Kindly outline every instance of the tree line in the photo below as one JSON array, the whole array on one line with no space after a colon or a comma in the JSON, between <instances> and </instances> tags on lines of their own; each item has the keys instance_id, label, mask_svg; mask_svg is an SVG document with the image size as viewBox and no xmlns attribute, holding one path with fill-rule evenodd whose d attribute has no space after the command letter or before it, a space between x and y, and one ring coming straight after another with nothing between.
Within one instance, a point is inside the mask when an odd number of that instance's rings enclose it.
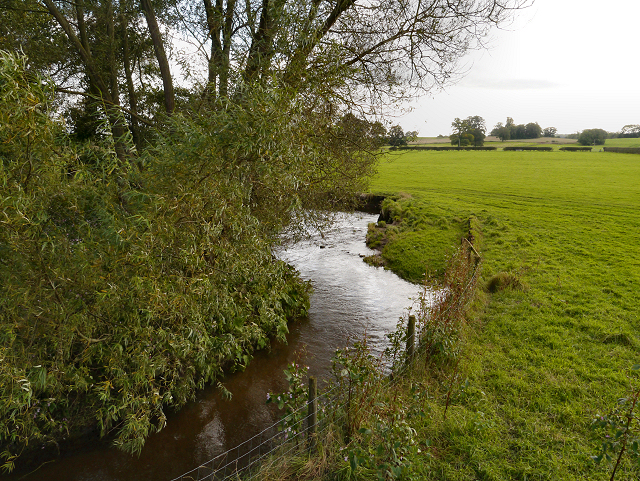
<instances>
[{"instance_id":1,"label":"tree line","mask_svg":"<svg viewBox=\"0 0 640 481\"><path fill-rule=\"evenodd\" d=\"M465 119L455 118L452 124L453 133L449 137L452 145L463 146L473 145L474 146L482 146L486 137L486 122L481 116L471 116ZM503 141L519 139L534 139L542 136L549 137L553 137L557 134L557 129L553 127L542 129L537 122L516 125L512 118L508 117L505 124L499 122L489 134L496 137Z\"/></svg>"},{"instance_id":2,"label":"tree line","mask_svg":"<svg viewBox=\"0 0 640 481\"><path fill-rule=\"evenodd\" d=\"M623 138L640 138L640 125L634 124L629 124L624 126L619 132L608 132L603 129L588 129L572 134L567 135L567 138L575 139L582 145L604 145L606 140L606 139Z\"/></svg>"},{"instance_id":3,"label":"tree line","mask_svg":"<svg viewBox=\"0 0 640 481\"><path fill-rule=\"evenodd\" d=\"M543 137L555 137L558 130L554 127L541 128L537 122L532 122L525 124L515 124L514 119L508 116L505 123L498 122L491 132L491 135L497 137L502 141L510 140L533 139Z\"/></svg>"}]
</instances>

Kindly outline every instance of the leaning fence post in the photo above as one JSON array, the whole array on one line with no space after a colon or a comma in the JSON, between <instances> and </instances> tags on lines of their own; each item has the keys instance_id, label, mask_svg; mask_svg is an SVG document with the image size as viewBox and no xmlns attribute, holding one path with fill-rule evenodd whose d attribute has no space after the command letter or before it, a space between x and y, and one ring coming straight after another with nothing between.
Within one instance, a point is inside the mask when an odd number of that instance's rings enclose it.
<instances>
[{"instance_id":1,"label":"leaning fence post","mask_svg":"<svg viewBox=\"0 0 640 481\"><path fill-rule=\"evenodd\" d=\"M308 394L308 405L307 428L307 437L308 447L310 451L314 451L316 447L317 437L317 381L314 376L309 377Z\"/></svg>"},{"instance_id":2,"label":"leaning fence post","mask_svg":"<svg viewBox=\"0 0 640 481\"><path fill-rule=\"evenodd\" d=\"M409 362L413 359L415 351L415 327L416 319L414 315L410 315L408 320L407 333L407 342L406 347L407 361Z\"/></svg>"}]
</instances>

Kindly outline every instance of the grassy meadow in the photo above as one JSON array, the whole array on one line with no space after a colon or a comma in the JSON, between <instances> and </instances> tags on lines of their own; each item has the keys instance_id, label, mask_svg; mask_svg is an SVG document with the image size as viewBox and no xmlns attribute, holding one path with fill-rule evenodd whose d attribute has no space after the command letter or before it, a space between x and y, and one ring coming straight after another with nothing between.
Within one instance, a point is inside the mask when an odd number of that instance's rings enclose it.
<instances>
[{"instance_id":1,"label":"grassy meadow","mask_svg":"<svg viewBox=\"0 0 640 481\"><path fill-rule=\"evenodd\" d=\"M605 435L590 428L592 419L613 409L618 399L628 394L631 385L640 385L640 380L631 367L640 362L638 329L640 325L640 155L604 153L534 152L402 152L387 155L372 186L372 192L396 196L395 209L402 213L402 225L382 251L390 267L415 282L425 271L437 273L444 268L444 258L461 239L463 220L474 214L481 222L482 283L502 271L517 277L522 289L506 289L493 294L483 290L469 321L456 374L444 374L448 388L429 381L423 407L430 414L413 422L418 438L428 447L413 455L411 466L418 479L458 480L609 479L612 467L606 461L597 466L591 459ZM638 479L640 471L625 458L615 479ZM445 401L444 390L454 391L445 421L443 415ZM622 139L625 146L638 139Z\"/></svg>"}]
</instances>

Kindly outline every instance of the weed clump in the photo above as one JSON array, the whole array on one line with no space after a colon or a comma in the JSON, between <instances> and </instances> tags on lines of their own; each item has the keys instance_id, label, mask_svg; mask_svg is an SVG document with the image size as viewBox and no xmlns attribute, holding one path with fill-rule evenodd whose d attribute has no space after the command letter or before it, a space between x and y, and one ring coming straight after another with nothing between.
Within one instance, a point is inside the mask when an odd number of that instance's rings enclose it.
<instances>
[{"instance_id":1,"label":"weed clump","mask_svg":"<svg viewBox=\"0 0 640 481\"><path fill-rule=\"evenodd\" d=\"M379 254L375 254L373 255L367 256L363 259L365 263L374 267L383 267L387 264L383 257Z\"/></svg>"},{"instance_id":2,"label":"weed clump","mask_svg":"<svg viewBox=\"0 0 640 481\"><path fill-rule=\"evenodd\" d=\"M492 293L496 293L507 289L516 290L523 290L524 288L523 284L518 276L512 273L505 272L501 272L493 276L489 280L487 284L487 290Z\"/></svg>"}]
</instances>

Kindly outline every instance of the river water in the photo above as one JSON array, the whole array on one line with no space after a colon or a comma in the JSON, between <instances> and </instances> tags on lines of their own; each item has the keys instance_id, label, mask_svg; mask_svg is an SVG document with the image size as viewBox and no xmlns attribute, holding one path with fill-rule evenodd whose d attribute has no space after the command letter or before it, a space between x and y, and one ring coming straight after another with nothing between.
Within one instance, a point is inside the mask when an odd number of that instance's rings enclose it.
<instances>
[{"instance_id":1,"label":"river water","mask_svg":"<svg viewBox=\"0 0 640 481\"><path fill-rule=\"evenodd\" d=\"M274 343L270 350L257 353L245 371L228 375L222 382L233 395L232 401L224 400L213 386L199 392L196 399L178 412L169 415L167 426L160 432L149 437L140 457L132 457L102 443L83 448L54 462L46 464L31 474L17 473L0 479L32 481L38 480L65 481L122 481L171 480L241 443L278 420L280 415L273 405L265 405L267 393L287 390L283 370L304 351L303 362L310 367L309 373L321 379L328 378L331 358L335 349L362 338L365 331L374 350L383 350L386 334L395 328L398 319L419 295L419 287L399 278L389 271L369 266L363 262L362 257L373 253L364 243L368 223L377 221L377 215L357 213L341 215L329 231L298 243L279 253L279 257L296 267L303 278L311 281L314 289L308 318L290 325L287 343Z\"/></svg>"}]
</instances>

